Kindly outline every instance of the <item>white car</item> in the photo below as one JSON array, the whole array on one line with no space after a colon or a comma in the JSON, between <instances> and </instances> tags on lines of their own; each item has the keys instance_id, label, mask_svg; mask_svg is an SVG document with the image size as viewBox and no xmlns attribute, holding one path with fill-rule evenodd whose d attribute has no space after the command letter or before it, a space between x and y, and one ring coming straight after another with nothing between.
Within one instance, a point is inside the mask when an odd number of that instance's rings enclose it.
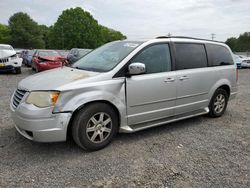
<instances>
[{"instance_id":1,"label":"white car","mask_svg":"<svg viewBox=\"0 0 250 188\"><path fill-rule=\"evenodd\" d=\"M241 66L243 68L250 68L250 57L245 56L241 55L238 57L240 57L242 61Z\"/></svg>"},{"instance_id":2,"label":"white car","mask_svg":"<svg viewBox=\"0 0 250 188\"><path fill-rule=\"evenodd\" d=\"M17 74L20 74L21 72L22 60L23 59L18 57L15 51L11 45L4 44L0 44L0 72L13 71Z\"/></svg>"}]
</instances>

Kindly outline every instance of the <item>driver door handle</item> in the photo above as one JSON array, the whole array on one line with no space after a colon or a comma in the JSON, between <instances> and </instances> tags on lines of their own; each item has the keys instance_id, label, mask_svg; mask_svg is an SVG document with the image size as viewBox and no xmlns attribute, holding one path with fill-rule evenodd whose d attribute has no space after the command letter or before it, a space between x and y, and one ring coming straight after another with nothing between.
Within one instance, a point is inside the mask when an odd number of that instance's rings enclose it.
<instances>
[{"instance_id":1,"label":"driver door handle","mask_svg":"<svg viewBox=\"0 0 250 188\"><path fill-rule=\"evenodd\" d=\"M180 81L185 80L189 79L189 77L187 76L182 76L178 78L180 79L178 80L182 80Z\"/></svg>"},{"instance_id":2,"label":"driver door handle","mask_svg":"<svg viewBox=\"0 0 250 188\"><path fill-rule=\"evenodd\" d=\"M176 79L169 77L171 78L166 78L164 81L165 83L174 82L175 80Z\"/></svg>"}]
</instances>

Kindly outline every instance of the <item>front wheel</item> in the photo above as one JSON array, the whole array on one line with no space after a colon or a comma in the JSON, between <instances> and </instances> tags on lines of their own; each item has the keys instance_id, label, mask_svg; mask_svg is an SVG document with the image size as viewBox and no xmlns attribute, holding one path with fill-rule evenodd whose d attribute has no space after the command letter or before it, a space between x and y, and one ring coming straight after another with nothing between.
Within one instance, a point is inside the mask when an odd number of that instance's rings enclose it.
<instances>
[{"instance_id":1,"label":"front wheel","mask_svg":"<svg viewBox=\"0 0 250 188\"><path fill-rule=\"evenodd\" d=\"M210 102L209 109L209 115L212 117L219 117L223 115L225 111L227 106L228 100L229 97L227 92L224 89L220 88L216 90Z\"/></svg>"},{"instance_id":2,"label":"front wheel","mask_svg":"<svg viewBox=\"0 0 250 188\"><path fill-rule=\"evenodd\" d=\"M21 67L15 67L15 73L17 74L21 74Z\"/></svg>"},{"instance_id":3,"label":"front wheel","mask_svg":"<svg viewBox=\"0 0 250 188\"><path fill-rule=\"evenodd\" d=\"M88 105L79 111L76 115L73 121L72 128L72 135L75 142L82 148L86 150L97 150L101 149L109 144L112 140L116 134L118 130L118 118L116 113L109 104L101 103L96 103Z\"/></svg>"}]
</instances>

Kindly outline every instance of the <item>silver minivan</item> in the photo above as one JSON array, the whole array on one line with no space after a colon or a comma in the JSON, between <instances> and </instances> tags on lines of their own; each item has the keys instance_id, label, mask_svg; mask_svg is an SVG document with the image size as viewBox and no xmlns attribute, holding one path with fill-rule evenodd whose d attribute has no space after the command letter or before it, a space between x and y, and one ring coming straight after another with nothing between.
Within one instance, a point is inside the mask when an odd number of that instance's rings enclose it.
<instances>
[{"instance_id":1,"label":"silver minivan","mask_svg":"<svg viewBox=\"0 0 250 188\"><path fill-rule=\"evenodd\" d=\"M70 134L76 143L85 150L98 150L109 144L117 132L129 133L196 116L206 114L212 117L220 117L226 109L228 100L234 98L237 92L237 70L232 57L232 53L229 47L223 43L186 37L158 37L158 38L146 41L117 41L106 44L94 50L79 60L71 67L63 67L30 76L22 80L19 84L11 99L10 107L17 131L25 137L31 140L41 142L52 142L65 141Z\"/></svg>"}]
</instances>

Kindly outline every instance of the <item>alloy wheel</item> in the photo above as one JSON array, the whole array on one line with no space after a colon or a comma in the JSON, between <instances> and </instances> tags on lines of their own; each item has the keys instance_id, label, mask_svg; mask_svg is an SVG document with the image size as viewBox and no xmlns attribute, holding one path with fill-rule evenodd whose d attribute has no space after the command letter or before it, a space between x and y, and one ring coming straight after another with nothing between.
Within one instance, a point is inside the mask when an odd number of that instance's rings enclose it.
<instances>
[{"instance_id":1,"label":"alloy wheel","mask_svg":"<svg viewBox=\"0 0 250 188\"><path fill-rule=\"evenodd\" d=\"M217 114L221 113L224 109L226 103L225 96L223 94L219 94L216 98L214 104L214 110Z\"/></svg>"},{"instance_id":2,"label":"alloy wheel","mask_svg":"<svg viewBox=\"0 0 250 188\"><path fill-rule=\"evenodd\" d=\"M100 113L97 113L90 118L87 124L86 134L89 140L94 143L101 143L106 140L109 136L111 132L112 128L112 120L110 116L106 113L102 112L98 112Z\"/></svg>"}]
</instances>

